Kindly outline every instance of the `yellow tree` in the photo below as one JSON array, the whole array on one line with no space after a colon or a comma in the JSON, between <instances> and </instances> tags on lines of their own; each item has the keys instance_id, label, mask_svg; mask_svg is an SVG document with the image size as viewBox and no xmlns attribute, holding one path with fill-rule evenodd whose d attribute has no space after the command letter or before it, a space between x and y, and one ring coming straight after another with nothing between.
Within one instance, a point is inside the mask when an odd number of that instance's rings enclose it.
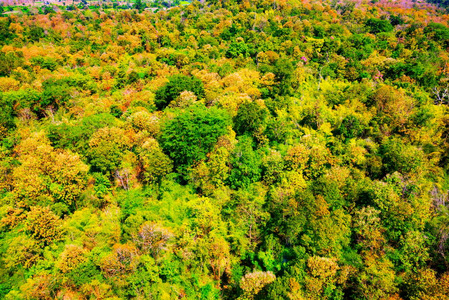
<instances>
[{"instance_id":1,"label":"yellow tree","mask_svg":"<svg viewBox=\"0 0 449 300\"><path fill-rule=\"evenodd\" d=\"M13 191L20 203L27 206L40 203L42 201L46 204L60 202L73 210L77 205L77 201L87 185L87 178L88 166L82 162L79 156L69 151L60 151L53 148L43 132L38 132L33 134L21 141L15 150L18 155L18 159L21 164L13 170Z\"/></svg>"}]
</instances>

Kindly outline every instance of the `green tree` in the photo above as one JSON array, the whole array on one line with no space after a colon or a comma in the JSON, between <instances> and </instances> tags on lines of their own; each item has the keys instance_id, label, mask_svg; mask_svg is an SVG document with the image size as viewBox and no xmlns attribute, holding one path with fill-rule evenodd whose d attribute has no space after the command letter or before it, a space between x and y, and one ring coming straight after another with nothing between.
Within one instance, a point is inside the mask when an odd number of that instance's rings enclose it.
<instances>
[{"instance_id":1,"label":"green tree","mask_svg":"<svg viewBox=\"0 0 449 300\"><path fill-rule=\"evenodd\" d=\"M241 56L244 57L248 57L250 54L248 45L241 39L237 39L237 40L232 42L229 47L228 51L226 53L226 57L231 58L237 58Z\"/></svg>"},{"instance_id":2,"label":"green tree","mask_svg":"<svg viewBox=\"0 0 449 300\"><path fill-rule=\"evenodd\" d=\"M0 76L9 76L11 72L15 69L19 67L22 67L24 63L23 54L22 52L10 52L6 53L2 52L0 54Z\"/></svg>"},{"instance_id":3,"label":"green tree","mask_svg":"<svg viewBox=\"0 0 449 300\"><path fill-rule=\"evenodd\" d=\"M94 133L99 129L106 127L113 127L117 124L117 120L110 113L102 113L84 117L79 121L57 124L51 124L48 128L48 133L47 135L52 144L56 148L68 149L85 155L89 147L89 141Z\"/></svg>"},{"instance_id":4,"label":"green tree","mask_svg":"<svg viewBox=\"0 0 449 300\"><path fill-rule=\"evenodd\" d=\"M94 169L110 175L111 175L119 169L127 150L131 147L129 138L125 135L125 131L123 129L115 127L105 127L95 132L89 142L90 149L87 151L90 162Z\"/></svg>"},{"instance_id":5,"label":"green tree","mask_svg":"<svg viewBox=\"0 0 449 300\"><path fill-rule=\"evenodd\" d=\"M257 152L253 150L253 143L252 138L246 136L242 136L239 141L231 155L230 161L231 165L231 173L228 179L229 183L231 187L237 189L240 187L248 187L252 183L256 182L260 180L262 171L261 164L261 159L257 153Z\"/></svg>"},{"instance_id":6,"label":"green tree","mask_svg":"<svg viewBox=\"0 0 449 300\"><path fill-rule=\"evenodd\" d=\"M138 151L139 155L139 159L143 170L142 174L142 178L144 182L149 183L154 183L159 182L166 175L172 171L173 166L172 162L168 156L164 154L160 146L157 141L153 139L148 139L142 146Z\"/></svg>"},{"instance_id":7,"label":"green tree","mask_svg":"<svg viewBox=\"0 0 449 300\"><path fill-rule=\"evenodd\" d=\"M266 125L265 121L268 115L268 110L265 108L254 102L249 102L247 101L240 105L240 106L236 116L235 116L233 120L234 124L233 130L234 129L238 135L242 135L246 133L253 134L258 131L262 131L261 130L265 124Z\"/></svg>"},{"instance_id":8,"label":"green tree","mask_svg":"<svg viewBox=\"0 0 449 300\"><path fill-rule=\"evenodd\" d=\"M156 107L161 110L168 106L170 102L176 99L184 91L188 91L192 92L200 99L204 98L204 89L202 81L200 79L183 75L175 75L170 77L169 78L169 82L165 85L160 88L156 91L155 100Z\"/></svg>"},{"instance_id":9,"label":"green tree","mask_svg":"<svg viewBox=\"0 0 449 300\"><path fill-rule=\"evenodd\" d=\"M376 34L382 32L389 32L393 30L394 29L390 22L388 20L384 20L373 18L366 20L366 26L370 29L370 33Z\"/></svg>"},{"instance_id":10,"label":"green tree","mask_svg":"<svg viewBox=\"0 0 449 300\"><path fill-rule=\"evenodd\" d=\"M425 27L424 32L424 33L428 35L435 40L444 42L446 45L449 41L449 28L440 23L436 23L432 22Z\"/></svg>"},{"instance_id":11,"label":"green tree","mask_svg":"<svg viewBox=\"0 0 449 300\"><path fill-rule=\"evenodd\" d=\"M228 127L231 122L230 116L224 111L213 107L209 108L202 106L196 106L184 111L178 111L178 114L172 119L167 121L162 130L162 133L159 138L163 150L169 155L178 171L184 170L195 162L205 159L207 154L210 152L220 136L225 135L228 131Z\"/></svg>"},{"instance_id":12,"label":"green tree","mask_svg":"<svg viewBox=\"0 0 449 300\"><path fill-rule=\"evenodd\" d=\"M13 107L13 102L11 98L4 98L2 93L0 93L0 137L1 137L10 129L15 127L14 118L16 114L15 113Z\"/></svg>"},{"instance_id":13,"label":"green tree","mask_svg":"<svg viewBox=\"0 0 449 300\"><path fill-rule=\"evenodd\" d=\"M134 8L138 10L140 11L138 12L140 12L144 10L146 6L146 4L141 1L143 0L136 0L134 4Z\"/></svg>"}]
</instances>

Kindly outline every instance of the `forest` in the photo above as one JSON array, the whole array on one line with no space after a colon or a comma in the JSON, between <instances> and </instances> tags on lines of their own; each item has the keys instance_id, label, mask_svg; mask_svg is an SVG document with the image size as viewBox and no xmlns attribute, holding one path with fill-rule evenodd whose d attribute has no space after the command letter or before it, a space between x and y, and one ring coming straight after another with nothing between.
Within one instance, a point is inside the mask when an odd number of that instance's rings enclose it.
<instances>
[{"instance_id":1,"label":"forest","mask_svg":"<svg viewBox=\"0 0 449 300\"><path fill-rule=\"evenodd\" d=\"M295 0L208 0L156 11L72 8L29 13L0 15L0 299L226 299L251 300L262 299L449 300L449 16L445 10L424 2Z\"/></svg>"}]
</instances>

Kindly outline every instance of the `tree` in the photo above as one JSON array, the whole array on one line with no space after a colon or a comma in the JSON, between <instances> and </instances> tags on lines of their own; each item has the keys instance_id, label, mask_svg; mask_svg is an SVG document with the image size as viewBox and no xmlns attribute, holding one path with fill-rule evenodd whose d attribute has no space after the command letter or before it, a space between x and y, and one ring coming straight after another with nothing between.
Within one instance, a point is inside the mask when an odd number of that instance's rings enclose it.
<instances>
[{"instance_id":1,"label":"tree","mask_svg":"<svg viewBox=\"0 0 449 300\"><path fill-rule=\"evenodd\" d=\"M200 79L183 75L175 75L170 77L169 78L169 82L165 85L160 88L156 91L155 100L156 107L161 110L168 106L172 101L179 97L182 92L187 91L193 92L198 98L205 98L204 89L202 81Z\"/></svg>"},{"instance_id":2,"label":"tree","mask_svg":"<svg viewBox=\"0 0 449 300\"><path fill-rule=\"evenodd\" d=\"M306 294L306 299L329 299L332 291L336 289L337 279L339 279L337 276L337 272L340 268L337 263L335 258L330 258L315 256L310 256L307 260L308 275L305 280Z\"/></svg>"},{"instance_id":3,"label":"tree","mask_svg":"<svg viewBox=\"0 0 449 300\"><path fill-rule=\"evenodd\" d=\"M398 291L396 282L395 281L395 274L392 263L388 258L384 256L377 258L374 256L369 255L364 258L364 266L357 278L358 282L357 291L361 297L372 299L384 299L394 295Z\"/></svg>"},{"instance_id":4,"label":"tree","mask_svg":"<svg viewBox=\"0 0 449 300\"><path fill-rule=\"evenodd\" d=\"M169 240L173 238L173 233L167 228L165 228L155 223L146 222L141 225L140 229L134 238L135 243L144 254L150 253L152 257L157 258L161 252L167 248L167 244Z\"/></svg>"},{"instance_id":5,"label":"tree","mask_svg":"<svg viewBox=\"0 0 449 300\"><path fill-rule=\"evenodd\" d=\"M141 1L143 0L136 0L134 4L134 8L138 10L140 11L138 12L142 12L145 9L146 5L146 4Z\"/></svg>"},{"instance_id":6,"label":"tree","mask_svg":"<svg viewBox=\"0 0 449 300\"><path fill-rule=\"evenodd\" d=\"M106 113L102 113L85 117L72 123L51 124L48 128L48 133L47 135L53 146L60 149L69 149L75 152L85 155L89 147L89 141L94 133L98 130L105 127L113 127L117 124L117 120L110 114Z\"/></svg>"},{"instance_id":7,"label":"tree","mask_svg":"<svg viewBox=\"0 0 449 300\"><path fill-rule=\"evenodd\" d=\"M244 292L244 296L248 297L249 299L253 299L265 286L272 283L276 280L276 276L272 272L268 271L268 272L257 271L255 272L246 274L240 281L240 286Z\"/></svg>"},{"instance_id":8,"label":"tree","mask_svg":"<svg viewBox=\"0 0 449 300\"><path fill-rule=\"evenodd\" d=\"M11 19L9 18L3 18L1 22L0 23L0 43L3 44L7 44L9 40L13 39L15 36L15 35L9 28L9 27L11 23ZM2 75L0 71L0 76Z\"/></svg>"},{"instance_id":9,"label":"tree","mask_svg":"<svg viewBox=\"0 0 449 300\"><path fill-rule=\"evenodd\" d=\"M119 169L126 151L130 148L130 142L123 129L116 127L105 127L95 132L89 142L89 149L87 152L90 162L94 169L110 175L114 174Z\"/></svg>"},{"instance_id":10,"label":"tree","mask_svg":"<svg viewBox=\"0 0 449 300\"><path fill-rule=\"evenodd\" d=\"M424 33L428 35L435 40L444 42L446 45L449 41L449 28L440 23L436 23L432 22L425 27L424 32Z\"/></svg>"},{"instance_id":11,"label":"tree","mask_svg":"<svg viewBox=\"0 0 449 300\"><path fill-rule=\"evenodd\" d=\"M60 271L64 273L67 273L71 271L87 260L86 253L85 249L77 245L70 244L72 245L66 245L64 250L61 254L57 263L57 266Z\"/></svg>"},{"instance_id":12,"label":"tree","mask_svg":"<svg viewBox=\"0 0 449 300\"><path fill-rule=\"evenodd\" d=\"M293 75L295 68L291 60L286 58L282 58L277 60L275 64L275 68L274 72L276 76L277 86L277 91L280 96L289 96L293 94L297 87L296 81L295 83L293 79L294 79Z\"/></svg>"},{"instance_id":13,"label":"tree","mask_svg":"<svg viewBox=\"0 0 449 300\"><path fill-rule=\"evenodd\" d=\"M389 32L393 30L393 26L391 24L388 20L384 20L373 18L366 20L366 26L369 27L370 31L370 33L376 34L382 32Z\"/></svg>"},{"instance_id":14,"label":"tree","mask_svg":"<svg viewBox=\"0 0 449 300\"><path fill-rule=\"evenodd\" d=\"M14 118L16 114L13 108L14 104L11 98L7 98L5 99L1 93L0 96L0 137L4 137L8 130L15 127Z\"/></svg>"},{"instance_id":15,"label":"tree","mask_svg":"<svg viewBox=\"0 0 449 300\"><path fill-rule=\"evenodd\" d=\"M403 174L413 172L420 172L424 171L422 167L425 162L425 158L421 150L412 145L406 144L401 140L395 138L391 138L385 140L382 144L380 150L386 173L394 173L396 170Z\"/></svg>"},{"instance_id":16,"label":"tree","mask_svg":"<svg viewBox=\"0 0 449 300\"><path fill-rule=\"evenodd\" d=\"M48 245L53 242L60 240L62 238L63 232L61 221L59 217L57 216L47 207L33 206L27 215L26 222L26 232L33 238L44 245Z\"/></svg>"},{"instance_id":17,"label":"tree","mask_svg":"<svg viewBox=\"0 0 449 300\"><path fill-rule=\"evenodd\" d=\"M244 133L248 133L253 134L261 131L264 125L266 125L265 121L267 117L268 113L267 109L261 106L255 102L249 102L247 101L240 105L240 106L236 116L234 118L234 129L238 135L243 135Z\"/></svg>"},{"instance_id":18,"label":"tree","mask_svg":"<svg viewBox=\"0 0 449 300\"><path fill-rule=\"evenodd\" d=\"M249 48L245 42L240 38L230 44L228 51L226 53L226 57L231 58L237 58L241 56L244 57L248 57L250 53L249 52Z\"/></svg>"},{"instance_id":19,"label":"tree","mask_svg":"<svg viewBox=\"0 0 449 300\"><path fill-rule=\"evenodd\" d=\"M8 76L15 69L19 67L22 67L24 63L23 55L20 53L9 52L5 54L5 53L1 52L0 55L0 76Z\"/></svg>"},{"instance_id":20,"label":"tree","mask_svg":"<svg viewBox=\"0 0 449 300\"><path fill-rule=\"evenodd\" d=\"M88 166L83 163L78 155L68 151L58 151L53 148L43 132L33 133L33 134L19 143L15 150L20 154L20 160L21 165L15 168L12 175L14 181L13 185L14 189L14 193L19 201L24 201L29 206L34 205L40 202L48 204L58 202L73 210L77 207L77 203L87 184L87 178Z\"/></svg>"},{"instance_id":21,"label":"tree","mask_svg":"<svg viewBox=\"0 0 449 300\"><path fill-rule=\"evenodd\" d=\"M225 111L215 108L207 108L203 106L197 106L184 111L180 111L173 119L167 121L163 127L162 132L159 138L162 147L165 153L169 155L178 171L185 170L186 167L190 166L194 163L206 158L206 154L210 152L220 136L225 135L228 131L228 127L231 121L229 116Z\"/></svg>"},{"instance_id":22,"label":"tree","mask_svg":"<svg viewBox=\"0 0 449 300\"><path fill-rule=\"evenodd\" d=\"M386 130L395 131L402 128L413 111L414 105L415 105L413 99L405 94L404 90L400 89L396 89L388 85L381 85L376 91L373 96L373 99L378 110L380 119L385 125Z\"/></svg>"},{"instance_id":23,"label":"tree","mask_svg":"<svg viewBox=\"0 0 449 300\"><path fill-rule=\"evenodd\" d=\"M142 146L138 151L139 155L139 159L143 170L142 173L142 178L144 182L149 183L155 183L160 182L161 179L172 171L173 166L172 162L169 157L165 154L163 152L157 141L154 139L148 139Z\"/></svg>"},{"instance_id":24,"label":"tree","mask_svg":"<svg viewBox=\"0 0 449 300\"><path fill-rule=\"evenodd\" d=\"M19 265L22 265L27 268L31 267L35 263L39 260L41 252L42 251L38 242L34 239L28 236L21 234L23 235L18 235L8 242L7 249L3 257L2 262L7 269L13 269Z\"/></svg>"},{"instance_id":25,"label":"tree","mask_svg":"<svg viewBox=\"0 0 449 300\"><path fill-rule=\"evenodd\" d=\"M246 136L242 136L239 141L231 155L230 161L231 165L231 171L230 175L228 179L229 183L232 188L237 189L240 187L248 187L251 183L256 182L260 180L262 171L261 166L261 161L256 151L253 150L253 142L251 138Z\"/></svg>"},{"instance_id":26,"label":"tree","mask_svg":"<svg viewBox=\"0 0 449 300\"><path fill-rule=\"evenodd\" d=\"M240 242L244 248L250 251L256 249L263 239L263 229L265 228L265 224L269 221L270 215L264 210L264 206L266 203L266 191L263 185L256 183L239 190L235 195L230 204L234 205L235 216L232 217L235 228L232 234L235 236L240 236L245 237L247 241L244 240ZM249 246L245 246L247 242Z\"/></svg>"},{"instance_id":27,"label":"tree","mask_svg":"<svg viewBox=\"0 0 449 300\"><path fill-rule=\"evenodd\" d=\"M110 277L121 275L132 272L135 270L139 262L139 256L137 248L133 245L129 244L117 244L113 246L113 251L108 255L103 257L100 263L100 267L105 276Z\"/></svg>"},{"instance_id":28,"label":"tree","mask_svg":"<svg viewBox=\"0 0 449 300\"><path fill-rule=\"evenodd\" d=\"M343 119L338 131L341 135L347 139L350 139L361 136L364 130L364 127L356 116L352 115L348 115L350 116L347 116Z\"/></svg>"}]
</instances>

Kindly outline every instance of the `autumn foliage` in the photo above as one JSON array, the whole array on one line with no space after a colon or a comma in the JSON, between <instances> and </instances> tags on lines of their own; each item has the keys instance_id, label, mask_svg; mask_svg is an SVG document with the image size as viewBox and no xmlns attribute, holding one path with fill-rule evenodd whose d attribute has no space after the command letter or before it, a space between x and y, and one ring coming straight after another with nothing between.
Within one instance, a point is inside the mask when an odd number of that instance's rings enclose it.
<instances>
[{"instance_id":1,"label":"autumn foliage","mask_svg":"<svg viewBox=\"0 0 449 300\"><path fill-rule=\"evenodd\" d=\"M449 14L442 8L420 1L260 1L136 1L134 8L119 2L58 2L54 9L37 1L32 5L0 6L0 299L359 299L449 299Z\"/></svg>"}]
</instances>

